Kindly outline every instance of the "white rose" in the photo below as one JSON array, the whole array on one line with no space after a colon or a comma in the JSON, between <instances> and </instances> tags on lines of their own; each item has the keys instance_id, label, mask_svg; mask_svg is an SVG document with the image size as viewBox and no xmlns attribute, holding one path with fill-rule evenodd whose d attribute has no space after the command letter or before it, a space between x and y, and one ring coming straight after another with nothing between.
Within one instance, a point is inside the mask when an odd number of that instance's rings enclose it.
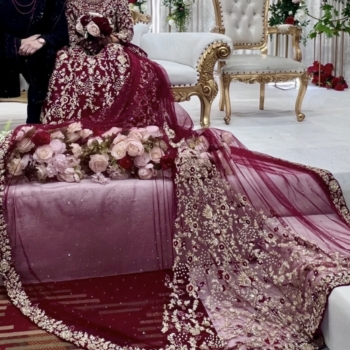
<instances>
[{"instance_id":1,"label":"white rose","mask_svg":"<svg viewBox=\"0 0 350 350\"><path fill-rule=\"evenodd\" d=\"M54 152L54 154L61 154L65 152L66 150L66 144L59 140L60 139L55 139L50 142L50 146L53 148Z\"/></svg>"},{"instance_id":2,"label":"white rose","mask_svg":"<svg viewBox=\"0 0 350 350\"><path fill-rule=\"evenodd\" d=\"M92 130L88 129L84 129L79 132L80 136L84 139L88 137L93 134Z\"/></svg>"},{"instance_id":3,"label":"white rose","mask_svg":"<svg viewBox=\"0 0 350 350\"><path fill-rule=\"evenodd\" d=\"M103 134L102 133L102 137L108 137L119 134L122 130L122 128L114 127L112 127L112 128Z\"/></svg>"},{"instance_id":4,"label":"white rose","mask_svg":"<svg viewBox=\"0 0 350 350\"><path fill-rule=\"evenodd\" d=\"M295 20L296 20L300 23L304 23L306 20L307 16L306 12L302 9L298 9L295 14L294 16Z\"/></svg>"},{"instance_id":5,"label":"white rose","mask_svg":"<svg viewBox=\"0 0 350 350\"><path fill-rule=\"evenodd\" d=\"M161 134L160 130L158 126L147 126L146 128L148 132L149 132L152 137L158 137L162 136L162 132Z\"/></svg>"},{"instance_id":6,"label":"white rose","mask_svg":"<svg viewBox=\"0 0 350 350\"><path fill-rule=\"evenodd\" d=\"M33 142L28 138L24 138L17 144L16 149L21 153L26 153L28 152L35 146Z\"/></svg>"},{"instance_id":7,"label":"white rose","mask_svg":"<svg viewBox=\"0 0 350 350\"><path fill-rule=\"evenodd\" d=\"M174 26L175 25L175 21L172 19L171 18L168 22L168 23L170 26Z\"/></svg>"},{"instance_id":8,"label":"white rose","mask_svg":"<svg viewBox=\"0 0 350 350\"><path fill-rule=\"evenodd\" d=\"M128 138L124 135L120 134L118 134L116 138L113 140L113 144L116 144L123 141L127 139Z\"/></svg>"},{"instance_id":9,"label":"white rose","mask_svg":"<svg viewBox=\"0 0 350 350\"><path fill-rule=\"evenodd\" d=\"M101 173L107 170L109 158L106 154L99 155L101 154L95 154L97 155L92 155L90 158L89 165L90 169L95 173Z\"/></svg>"},{"instance_id":10,"label":"white rose","mask_svg":"<svg viewBox=\"0 0 350 350\"><path fill-rule=\"evenodd\" d=\"M146 12L148 7L146 4L141 4L140 8L141 6L141 11L144 12Z\"/></svg>"},{"instance_id":11,"label":"white rose","mask_svg":"<svg viewBox=\"0 0 350 350\"><path fill-rule=\"evenodd\" d=\"M72 152L75 157L80 157L83 153L81 146L75 143L73 143L71 144L72 150Z\"/></svg>"},{"instance_id":12,"label":"white rose","mask_svg":"<svg viewBox=\"0 0 350 350\"><path fill-rule=\"evenodd\" d=\"M64 135L61 131L57 131L55 132L50 135L52 140L55 139L64 139Z\"/></svg>"},{"instance_id":13,"label":"white rose","mask_svg":"<svg viewBox=\"0 0 350 350\"><path fill-rule=\"evenodd\" d=\"M87 31L91 36L95 37L99 37L101 35L100 28L92 21L88 23L86 27Z\"/></svg>"},{"instance_id":14,"label":"white rose","mask_svg":"<svg viewBox=\"0 0 350 350\"><path fill-rule=\"evenodd\" d=\"M140 179L146 180L150 179L155 176L156 172L153 168L141 168L139 169L138 170L138 175Z\"/></svg>"},{"instance_id":15,"label":"white rose","mask_svg":"<svg viewBox=\"0 0 350 350\"><path fill-rule=\"evenodd\" d=\"M82 174L78 169L76 172L76 170L72 168L68 168L66 169L65 169L64 173L60 174L57 175L57 178L59 181L72 183L75 182L80 182L81 177L82 179Z\"/></svg>"},{"instance_id":16,"label":"white rose","mask_svg":"<svg viewBox=\"0 0 350 350\"><path fill-rule=\"evenodd\" d=\"M142 133L137 130L132 130L128 135L128 139L132 139L136 140L141 141L143 137L142 138Z\"/></svg>"},{"instance_id":17,"label":"white rose","mask_svg":"<svg viewBox=\"0 0 350 350\"><path fill-rule=\"evenodd\" d=\"M52 159L54 152L51 146L49 145L42 145L44 146L39 146L36 150L33 156L34 160L35 160L40 163L50 161L48 160Z\"/></svg>"},{"instance_id":18,"label":"white rose","mask_svg":"<svg viewBox=\"0 0 350 350\"><path fill-rule=\"evenodd\" d=\"M41 164L42 165L37 165L36 168L36 175L39 181L44 181L47 177L47 171L45 166Z\"/></svg>"},{"instance_id":19,"label":"white rose","mask_svg":"<svg viewBox=\"0 0 350 350\"><path fill-rule=\"evenodd\" d=\"M72 123L68 126L67 131L69 133L73 133L78 132L82 130L82 124L79 122L76 122Z\"/></svg>"},{"instance_id":20,"label":"white rose","mask_svg":"<svg viewBox=\"0 0 350 350\"><path fill-rule=\"evenodd\" d=\"M151 161L151 157L150 154L145 152L143 155L137 156L134 159L134 165L139 168L143 168L144 167Z\"/></svg>"},{"instance_id":21,"label":"white rose","mask_svg":"<svg viewBox=\"0 0 350 350\"><path fill-rule=\"evenodd\" d=\"M111 151L111 155L116 159L121 159L125 157L126 156L126 152L127 144L126 142L119 142L112 147Z\"/></svg>"},{"instance_id":22,"label":"white rose","mask_svg":"<svg viewBox=\"0 0 350 350\"><path fill-rule=\"evenodd\" d=\"M72 142L72 143L76 141L81 137L80 134L81 133L74 133L76 132L70 133L70 132L65 136L67 136L67 140L70 142Z\"/></svg>"},{"instance_id":23,"label":"white rose","mask_svg":"<svg viewBox=\"0 0 350 350\"><path fill-rule=\"evenodd\" d=\"M151 160L156 163L160 163L160 159L164 156L164 151L159 147L154 147L150 152Z\"/></svg>"},{"instance_id":24,"label":"white rose","mask_svg":"<svg viewBox=\"0 0 350 350\"><path fill-rule=\"evenodd\" d=\"M130 140L132 141L128 141L128 142L126 150L128 154L132 157L135 157L144 153L144 147L141 142L134 140Z\"/></svg>"},{"instance_id":25,"label":"white rose","mask_svg":"<svg viewBox=\"0 0 350 350\"><path fill-rule=\"evenodd\" d=\"M88 140L87 144L89 147L95 143L98 142L96 143L101 144L103 141L104 140L100 137L94 137L96 138L92 138Z\"/></svg>"},{"instance_id":26,"label":"white rose","mask_svg":"<svg viewBox=\"0 0 350 350\"><path fill-rule=\"evenodd\" d=\"M15 176L17 176L22 175L23 171L23 165L20 158L13 158L8 164L7 166L9 173Z\"/></svg>"},{"instance_id":27,"label":"white rose","mask_svg":"<svg viewBox=\"0 0 350 350\"><path fill-rule=\"evenodd\" d=\"M186 6L191 6L189 5L193 4L193 0L183 0L183 4Z\"/></svg>"},{"instance_id":28,"label":"white rose","mask_svg":"<svg viewBox=\"0 0 350 350\"><path fill-rule=\"evenodd\" d=\"M28 165L29 163L33 161L33 156L29 154L26 154L22 157L21 161L23 169L25 169Z\"/></svg>"},{"instance_id":29,"label":"white rose","mask_svg":"<svg viewBox=\"0 0 350 350\"><path fill-rule=\"evenodd\" d=\"M132 10L136 12L140 12L140 10L138 6L133 6Z\"/></svg>"}]
</instances>

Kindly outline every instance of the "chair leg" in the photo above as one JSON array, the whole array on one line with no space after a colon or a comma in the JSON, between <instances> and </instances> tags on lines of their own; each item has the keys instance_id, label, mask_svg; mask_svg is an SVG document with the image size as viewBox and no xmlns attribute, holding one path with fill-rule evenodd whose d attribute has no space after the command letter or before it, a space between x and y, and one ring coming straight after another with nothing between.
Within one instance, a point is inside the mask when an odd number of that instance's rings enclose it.
<instances>
[{"instance_id":1,"label":"chair leg","mask_svg":"<svg viewBox=\"0 0 350 350\"><path fill-rule=\"evenodd\" d=\"M225 65L225 62L218 62L218 66L219 82L219 90L220 96L219 107L220 111L224 111L224 90L223 85L224 87L223 78L222 69Z\"/></svg>"},{"instance_id":2,"label":"chair leg","mask_svg":"<svg viewBox=\"0 0 350 350\"><path fill-rule=\"evenodd\" d=\"M298 78L299 82L299 89L297 98L295 106L295 111L297 119L300 122L304 120L305 118L305 114L301 113L301 109L303 100L306 92L307 90L309 78L308 79L308 74L305 72Z\"/></svg>"},{"instance_id":3,"label":"chair leg","mask_svg":"<svg viewBox=\"0 0 350 350\"><path fill-rule=\"evenodd\" d=\"M264 83L260 83L260 99L259 108L260 110L264 110L265 94L265 85Z\"/></svg>"},{"instance_id":4,"label":"chair leg","mask_svg":"<svg viewBox=\"0 0 350 350\"><path fill-rule=\"evenodd\" d=\"M202 128L208 128L210 125L210 116L212 103L206 96L202 95L198 95L199 99L201 103L201 107L200 124Z\"/></svg>"},{"instance_id":5,"label":"chair leg","mask_svg":"<svg viewBox=\"0 0 350 350\"><path fill-rule=\"evenodd\" d=\"M231 79L229 75L224 75L223 78L223 90L224 100L225 112L225 116L224 120L227 125L229 125L231 120L231 104L229 91L230 89Z\"/></svg>"},{"instance_id":6,"label":"chair leg","mask_svg":"<svg viewBox=\"0 0 350 350\"><path fill-rule=\"evenodd\" d=\"M224 87L223 76L224 75L220 74L219 83L220 88L219 91L220 96L219 105L219 109L220 111L224 111L225 110Z\"/></svg>"}]
</instances>

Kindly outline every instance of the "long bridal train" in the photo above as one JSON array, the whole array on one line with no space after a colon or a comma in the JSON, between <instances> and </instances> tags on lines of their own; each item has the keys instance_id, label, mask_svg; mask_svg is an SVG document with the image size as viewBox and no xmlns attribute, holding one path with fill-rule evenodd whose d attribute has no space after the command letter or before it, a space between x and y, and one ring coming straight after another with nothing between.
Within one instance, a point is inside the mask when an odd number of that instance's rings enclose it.
<instances>
[{"instance_id":1,"label":"long bridal train","mask_svg":"<svg viewBox=\"0 0 350 350\"><path fill-rule=\"evenodd\" d=\"M2 210L1 251L1 271L11 301L39 327L79 346L91 349L222 349L270 349L314 349L322 343L318 331L330 292L336 286L349 284L349 213L338 184L329 172L293 164L248 150L230 133L212 129L194 132L184 140L173 142L174 134L170 128L161 129L155 126L129 129L92 130L79 123L70 123L57 126L20 126L1 143L4 198ZM32 182L23 181L25 175Z\"/></svg>"}]
</instances>

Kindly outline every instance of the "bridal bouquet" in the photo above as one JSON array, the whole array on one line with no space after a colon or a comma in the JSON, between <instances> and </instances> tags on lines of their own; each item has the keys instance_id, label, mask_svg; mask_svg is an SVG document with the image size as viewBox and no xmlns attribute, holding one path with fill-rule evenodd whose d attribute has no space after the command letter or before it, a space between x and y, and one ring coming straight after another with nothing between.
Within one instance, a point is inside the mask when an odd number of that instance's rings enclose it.
<instances>
[{"instance_id":1,"label":"bridal bouquet","mask_svg":"<svg viewBox=\"0 0 350 350\"><path fill-rule=\"evenodd\" d=\"M160 171L167 171L174 167L176 152L165 143L162 130L155 126L125 130L115 127L104 133L83 128L80 122L75 122L63 127L47 130L33 126L24 126L16 130L13 136L15 141L12 153L7 162L7 171L11 177L24 177L31 181L47 182L52 181L79 182L84 178L90 178L92 182L105 184L111 180L123 179L134 177L142 179L151 179L157 177Z\"/></svg>"},{"instance_id":2,"label":"bridal bouquet","mask_svg":"<svg viewBox=\"0 0 350 350\"><path fill-rule=\"evenodd\" d=\"M91 12L86 15L80 17L77 22L76 27L76 31L86 39L91 39L103 37L111 35L113 30L113 26L109 20L101 14Z\"/></svg>"}]
</instances>

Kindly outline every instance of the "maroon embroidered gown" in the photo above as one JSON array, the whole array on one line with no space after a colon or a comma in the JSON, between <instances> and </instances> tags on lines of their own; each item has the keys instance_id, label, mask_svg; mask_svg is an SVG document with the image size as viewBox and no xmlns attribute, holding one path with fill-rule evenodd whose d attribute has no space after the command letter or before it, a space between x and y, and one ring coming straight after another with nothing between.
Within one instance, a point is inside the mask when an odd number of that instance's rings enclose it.
<instances>
[{"instance_id":1,"label":"maroon embroidered gown","mask_svg":"<svg viewBox=\"0 0 350 350\"><path fill-rule=\"evenodd\" d=\"M326 171L287 162L248 150L230 133L212 129L192 131L189 119L174 106L164 73L158 66L148 61L140 51L127 43L132 37L132 25L125 0L97 1L70 0L66 6L73 46L59 53L50 93L43 114L43 121L50 124L36 127L51 131L57 129L57 123L79 120L96 135L112 126L126 128L156 124L165 130L167 143L176 154L175 166L171 178L165 176L145 181L134 179L112 181L109 185L54 183L13 183L2 174L0 190L5 193L0 220L0 269L11 302L37 326L83 348L101 350L165 349L170 350L224 349L245 350L306 350L317 349L322 342L319 329L330 292L337 286L350 284L350 215L337 181ZM87 56L81 48L73 44L79 39L74 31L75 20L88 11L99 12L116 19L116 32L122 43L105 47L96 57ZM0 144L0 166L2 171L7 169L6 162L21 131L19 127Z\"/></svg>"}]
</instances>

